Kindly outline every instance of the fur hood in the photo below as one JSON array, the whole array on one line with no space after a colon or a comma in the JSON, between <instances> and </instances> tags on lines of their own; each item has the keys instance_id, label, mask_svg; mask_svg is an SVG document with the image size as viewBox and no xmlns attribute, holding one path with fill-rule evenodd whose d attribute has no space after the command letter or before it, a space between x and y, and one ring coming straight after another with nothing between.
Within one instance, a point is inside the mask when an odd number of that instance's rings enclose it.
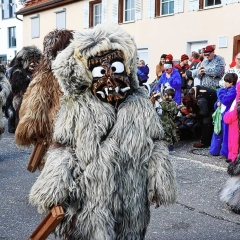
<instances>
[{"instance_id":1,"label":"fur hood","mask_svg":"<svg viewBox=\"0 0 240 240\"><path fill-rule=\"evenodd\" d=\"M102 25L98 25L92 30L85 32L75 32L73 41L66 49L59 53L52 66L55 75L58 79L63 90L66 95L79 95L79 93L84 92L92 86L92 74L89 70L87 64L88 59L96 55L102 51L115 50L120 50L123 52L125 69L130 79L132 89L135 90L139 87L138 81L136 76L137 64L137 50L135 42L132 36L130 35L117 25L113 24Z\"/></svg>"},{"instance_id":2,"label":"fur hood","mask_svg":"<svg viewBox=\"0 0 240 240\"><path fill-rule=\"evenodd\" d=\"M36 47L37 46L33 46L35 45L31 46L23 47L17 54L14 61L14 65L21 66L24 68L22 69L27 69L29 64L29 60L32 58L36 58L36 59L40 60L41 56L41 50Z\"/></svg>"}]
</instances>

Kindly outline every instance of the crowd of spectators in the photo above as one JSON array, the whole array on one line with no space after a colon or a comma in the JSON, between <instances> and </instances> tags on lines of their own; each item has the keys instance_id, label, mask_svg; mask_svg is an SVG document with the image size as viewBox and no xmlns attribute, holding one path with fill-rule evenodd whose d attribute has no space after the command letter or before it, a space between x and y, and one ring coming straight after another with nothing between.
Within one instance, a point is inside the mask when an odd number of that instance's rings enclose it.
<instances>
[{"instance_id":1,"label":"crowd of spectators","mask_svg":"<svg viewBox=\"0 0 240 240\"><path fill-rule=\"evenodd\" d=\"M209 153L215 156L221 156L225 158L227 162L234 162L237 156L236 149L238 149L238 141L232 141L233 138L237 139L238 131L232 131L237 125L237 111L236 102L238 102L237 86L240 79L240 53L237 54L229 69L225 69L226 65L223 57L216 54L214 45L209 45L202 49L200 54L194 51L190 55L182 54L179 63L174 63L172 54L162 54L159 63L156 67L156 80L151 83L148 87L150 99L155 107L157 113L161 119L165 134L164 138L168 144L169 151L173 151L173 146L175 142L182 139L196 137L200 140L192 145L196 148L209 148Z\"/></svg>"}]
</instances>

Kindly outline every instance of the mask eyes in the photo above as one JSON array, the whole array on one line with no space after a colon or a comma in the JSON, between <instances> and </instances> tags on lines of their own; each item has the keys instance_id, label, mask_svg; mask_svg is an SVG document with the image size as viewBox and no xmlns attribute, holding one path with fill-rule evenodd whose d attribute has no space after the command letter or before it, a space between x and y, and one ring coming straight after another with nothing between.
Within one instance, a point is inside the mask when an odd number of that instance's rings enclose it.
<instances>
[{"instance_id":1,"label":"mask eyes","mask_svg":"<svg viewBox=\"0 0 240 240\"><path fill-rule=\"evenodd\" d=\"M120 73L124 72L124 67L123 63L117 61L113 63L112 62L111 68L114 73Z\"/></svg>"},{"instance_id":2,"label":"mask eyes","mask_svg":"<svg viewBox=\"0 0 240 240\"><path fill-rule=\"evenodd\" d=\"M113 63L112 62L111 68L113 73L120 73L124 72L124 67L123 63L117 61ZM106 71L103 67L99 66L94 68L93 68L92 72L92 76L95 77L101 77L105 75Z\"/></svg>"},{"instance_id":3,"label":"mask eyes","mask_svg":"<svg viewBox=\"0 0 240 240\"><path fill-rule=\"evenodd\" d=\"M106 72L104 68L100 66L96 67L92 70L92 76L95 77L101 77L106 74L104 73Z\"/></svg>"}]
</instances>

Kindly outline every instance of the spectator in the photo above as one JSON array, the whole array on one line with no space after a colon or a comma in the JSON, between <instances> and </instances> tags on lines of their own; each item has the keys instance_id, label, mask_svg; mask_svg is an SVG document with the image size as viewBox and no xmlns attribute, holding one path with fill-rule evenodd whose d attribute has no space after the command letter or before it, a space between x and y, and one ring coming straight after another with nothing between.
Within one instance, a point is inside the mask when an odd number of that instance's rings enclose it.
<instances>
[{"instance_id":1,"label":"spectator","mask_svg":"<svg viewBox=\"0 0 240 240\"><path fill-rule=\"evenodd\" d=\"M175 94L175 90L173 88L169 88L165 90L164 96L159 93L156 94L151 97L151 100L155 106L157 112L161 119L163 128L164 130L164 140L167 142L169 151L174 151L174 146L173 148L174 143L178 141L177 136L175 124L175 120L178 110L177 104L173 99ZM159 96L162 100L158 101L157 100Z\"/></svg>"},{"instance_id":2,"label":"spectator","mask_svg":"<svg viewBox=\"0 0 240 240\"><path fill-rule=\"evenodd\" d=\"M159 79L164 71L164 67L165 59L167 55L168 54L162 54L160 60L159 64L156 66L156 80L160 80Z\"/></svg>"},{"instance_id":3,"label":"spectator","mask_svg":"<svg viewBox=\"0 0 240 240\"><path fill-rule=\"evenodd\" d=\"M172 54L168 54L165 59L166 60L165 63L167 62L171 62L173 67L174 67L173 58Z\"/></svg>"},{"instance_id":4,"label":"spectator","mask_svg":"<svg viewBox=\"0 0 240 240\"><path fill-rule=\"evenodd\" d=\"M194 50L191 54L191 60L192 58L191 63L189 67L189 71L190 69L191 71L197 68L197 67L200 63L201 61L199 57L201 56L196 52Z\"/></svg>"},{"instance_id":5,"label":"spectator","mask_svg":"<svg viewBox=\"0 0 240 240\"><path fill-rule=\"evenodd\" d=\"M198 106L193 108L193 113L197 115L197 117L200 122L202 126L200 141L194 144L193 146L197 148L205 148L210 146L211 139L213 131L212 116L212 115L214 111L214 103L216 102L217 98L216 91L210 88L198 85L198 86L193 87L189 92L192 96L192 98L188 98L189 101L196 101ZM190 105L194 106L194 102ZM187 94L184 98L187 98ZM184 99L183 98L183 103L184 103Z\"/></svg>"},{"instance_id":6,"label":"spectator","mask_svg":"<svg viewBox=\"0 0 240 240\"><path fill-rule=\"evenodd\" d=\"M191 55L191 59L192 59L191 63L189 67L189 73L186 75L191 75L192 78L192 73L193 70L198 69L198 68L201 63L200 56L197 52L193 51ZM193 86L194 84L194 86L201 85L201 82L199 78L198 77L194 77L196 78L193 78L194 80Z\"/></svg>"},{"instance_id":7,"label":"spectator","mask_svg":"<svg viewBox=\"0 0 240 240\"><path fill-rule=\"evenodd\" d=\"M236 56L235 60L236 62L235 66L228 69L225 74L221 80L219 84L222 87L224 87L225 81L224 83L224 78L227 73L236 73L238 76L238 81L240 81L240 54L239 52Z\"/></svg>"},{"instance_id":8,"label":"spectator","mask_svg":"<svg viewBox=\"0 0 240 240\"><path fill-rule=\"evenodd\" d=\"M171 57L169 55L165 58L169 57L165 64L164 63L164 68L165 70L160 79L157 86L154 90L154 92L158 91L162 93L164 96L164 92L167 88L171 88L175 89L175 92L174 101L178 103L180 106L181 102L181 77L177 69L175 68L173 68L173 63L169 60L173 58Z\"/></svg>"},{"instance_id":9,"label":"spectator","mask_svg":"<svg viewBox=\"0 0 240 240\"><path fill-rule=\"evenodd\" d=\"M187 73L186 73L189 68L188 62L189 58L186 54L184 54L181 56L181 60L179 64L175 65L175 68L177 68L181 77L181 85L182 93L185 95L186 94L186 90L188 85L188 78ZM189 79L191 82L190 86L189 86L191 89L193 81Z\"/></svg>"},{"instance_id":10,"label":"spectator","mask_svg":"<svg viewBox=\"0 0 240 240\"><path fill-rule=\"evenodd\" d=\"M201 62L200 67L199 69L196 69L192 71L193 78L197 77L202 80L202 85L206 87L213 88L218 88L220 79L223 77L225 69L225 63L224 58L215 54L214 51L214 47L210 45L211 46L207 46L204 50L204 55L206 58Z\"/></svg>"},{"instance_id":11,"label":"spectator","mask_svg":"<svg viewBox=\"0 0 240 240\"><path fill-rule=\"evenodd\" d=\"M204 52L205 48L203 48L200 50L200 54L199 58L201 62L204 60Z\"/></svg>"},{"instance_id":12,"label":"spectator","mask_svg":"<svg viewBox=\"0 0 240 240\"><path fill-rule=\"evenodd\" d=\"M228 157L228 124L224 123L223 118L226 112L230 109L231 105L234 100L236 96L236 84L238 77L235 73L227 73L224 78L225 84L225 88L220 88L217 92L218 99L215 105L215 108L220 107L221 107L222 120L221 123L221 130L219 134L213 133L212 139L211 141L210 154L214 155L215 156L222 155L220 156Z\"/></svg>"},{"instance_id":13,"label":"spectator","mask_svg":"<svg viewBox=\"0 0 240 240\"><path fill-rule=\"evenodd\" d=\"M226 124L228 124L229 128L228 135L228 159L225 161L230 162L234 162L236 159L238 154L239 148L239 130L238 121L237 104L238 100L239 102L240 92L240 82L237 82L236 87L236 93L237 91L236 97L231 106L229 110L229 111L226 112L223 119Z\"/></svg>"},{"instance_id":14,"label":"spectator","mask_svg":"<svg viewBox=\"0 0 240 240\"><path fill-rule=\"evenodd\" d=\"M145 66L145 62L144 60L140 60L138 64L137 75L138 75L139 83L142 87L143 83L146 83L149 77L148 76L149 72L149 68L146 64Z\"/></svg>"},{"instance_id":15,"label":"spectator","mask_svg":"<svg viewBox=\"0 0 240 240\"><path fill-rule=\"evenodd\" d=\"M235 56L231 63L230 65L229 63L229 67L232 68L236 66L236 57L238 56Z\"/></svg>"}]
</instances>

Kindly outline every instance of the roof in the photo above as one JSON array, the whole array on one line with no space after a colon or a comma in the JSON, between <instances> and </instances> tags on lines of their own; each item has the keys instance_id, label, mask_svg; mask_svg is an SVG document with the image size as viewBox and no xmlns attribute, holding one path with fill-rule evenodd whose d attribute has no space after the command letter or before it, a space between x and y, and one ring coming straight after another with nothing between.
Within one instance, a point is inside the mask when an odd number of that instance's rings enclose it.
<instances>
[{"instance_id":1,"label":"roof","mask_svg":"<svg viewBox=\"0 0 240 240\"><path fill-rule=\"evenodd\" d=\"M76 2L81 1L83 0L26 0L25 2L25 6L15 13L17 15L23 15L23 16L36 13L57 7L70 4Z\"/></svg>"}]
</instances>

